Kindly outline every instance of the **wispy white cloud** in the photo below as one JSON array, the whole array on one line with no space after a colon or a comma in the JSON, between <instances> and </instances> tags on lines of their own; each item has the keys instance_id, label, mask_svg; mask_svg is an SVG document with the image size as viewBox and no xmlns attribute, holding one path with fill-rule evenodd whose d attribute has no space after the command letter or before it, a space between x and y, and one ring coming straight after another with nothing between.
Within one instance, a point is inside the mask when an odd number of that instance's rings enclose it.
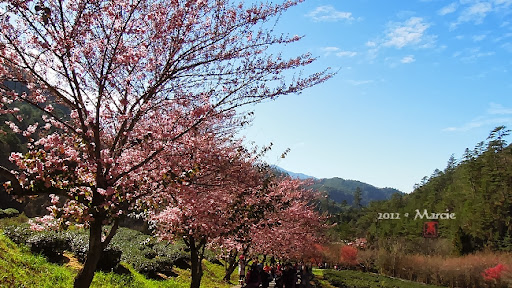
<instances>
[{"instance_id":1,"label":"wispy white cloud","mask_svg":"<svg viewBox=\"0 0 512 288\"><path fill-rule=\"evenodd\" d=\"M488 110L487 108L487 113L493 115L512 115L512 107L505 107L501 104L494 103L490 103L489 106Z\"/></svg>"},{"instance_id":2,"label":"wispy white cloud","mask_svg":"<svg viewBox=\"0 0 512 288\"><path fill-rule=\"evenodd\" d=\"M471 22L475 24L481 24L488 14L493 11L493 6L491 2L476 2L463 9L456 21L450 24L450 29L456 29L459 25L464 23Z\"/></svg>"},{"instance_id":3,"label":"wispy white cloud","mask_svg":"<svg viewBox=\"0 0 512 288\"><path fill-rule=\"evenodd\" d=\"M340 51L340 48L338 47L328 46L330 47L325 47L321 48L321 50L324 54L324 56L328 56L332 54L333 53Z\"/></svg>"},{"instance_id":4,"label":"wispy white cloud","mask_svg":"<svg viewBox=\"0 0 512 288\"><path fill-rule=\"evenodd\" d=\"M470 23L476 25L482 24L490 13L495 13L505 15L512 13L512 0L459 0L459 3L453 3L442 8L438 12L439 15L444 15L461 11L456 18L456 20L450 23L450 29L453 30L463 24ZM499 27L504 27L510 24L508 21L504 21ZM451 9L453 4L456 8L455 10Z\"/></svg>"},{"instance_id":5,"label":"wispy white cloud","mask_svg":"<svg viewBox=\"0 0 512 288\"><path fill-rule=\"evenodd\" d=\"M500 47L510 52L512 52L512 42L507 42L503 43Z\"/></svg>"},{"instance_id":6,"label":"wispy white cloud","mask_svg":"<svg viewBox=\"0 0 512 288\"><path fill-rule=\"evenodd\" d=\"M465 22L472 21L478 24L481 23L488 13L492 11L492 4L490 3L482 2L478 2L465 9L461 14L459 18L459 21Z\"/></svg>"},{"instance_id":7,"label":"wispy white cloud","mask_svg":"<svg viewBox=\"0 0 512 288\"><path fill-rule=\"evenodd\" d=\"M326 6L320 6L315 9L307 14L305 15L308 17L312 18L314 21L319 22L335 22L343 20L347 20L350 21L354 20L354 17L353 17L351 12L345 12L336 10L333 6L328 5Z\"/></svg>"},{"instance_id":8,"label":"wispy white cloud","mask_svg":"<svg viewBox=\"0 0 512 288\"><path fill-rule=\"evenodd\" d=\"M432 34L426 33L431 24L426 22L420 17L411 17L402 22L392 22L388 23L388 27L383 34L385 34L382 38L366 41L365 46L369 48L366 52L368 61L371 63L376 59L383 48L395 48L400 49L408 47L409 48L418 49L435 48L436 40L437 36ZM408 55L401 59L393 58L388 58L384 61L391 61L391 67L395 67L400 64L400 62L405 64L414 62L415 60L414 55Z\"/></svg>"},{"instance_id":9,"label":"wispy white cloud","mask_svg":"<svg viewBox=\"0 0 512 288\"><path fill-rule=\"evenodd\" d=\"M508 32L509 33L506 33L500 36L495 38L494 40L495 42L499 42L505 39L512 37L512 33Z\"/></svg>"},{"instance_id":10,"label":"wispy white cloud","mask_svg":"<svg viewBox=\"0 0 512 288\"><path fill-rule=\"evenodd\" d=\"M336 53L336 56L343 57L353 57L357 55L358 53L354 51L341 51Z\"/></svg>"},{"instance_id":11,"label":"wispy white cloud","mask_svg":"<svg viewBox=\"0 0 512 288\"><path fill-rule=\"evenodd\" d=\"M414 56L415 55L409 55L404 57L399 61L402 63L407 64L415 62L416 60Z\"/></svg>"},{"instance_id":12,"label":"wispy white cloud","mask_svg":"<svg viewBox=\"0 0 512 288\"><path fill-rule=\"evenodd\" d=\"M351 51L346 51L342 50L338 47L330 46L332 47L325 47L321 48L321 51L324 52L324 56L328 56L334 53L336 56L341 57L353 57L359 54L357 53L359 52Z\"/></svg>"},{"instance_id":13,"label":"wispy white cloud","mask_svg":"<svg viewBox=\"0 0 512 288\"><path fill-rule=\"evenodd\" d=\"M442 129L443 131L448 132L463 132L482 127L487 126L496 126L504 124L508 124L512 123L512 117L508 118L506 117L494 118L478 117L463 125L458 127L449 127Z\"/></svg>"},{"instance_id":14,"label":"wispy white cloud","mask_svg":"<svg viewBox=\"0 0 512 288\"><path fill-rule=\"evenodd\" d=\"M379 53L379 49L376 47L368 50L366 54L367 56L368 61L371 63L376 59Z\"/></svg>"},{"instance_id":15,"label":"wispy white cloud","mask_svg":"<svg viewBox=\"0 0 512 288\"><path fill-rule=\"evenodd\" d=\"M488 36L485 34L481 34L479 35L475 35L472 37L473 41L478 42L483 40Z\"/></svg>"},{"instance_id":16,"label":"wispy white cloud","mask_svg":"<svg viewBox=\"0 0 512 288\"><path fill-rule=\"evenodd\" d=\"M358 86L368 84L374 83L374 80L354 80L348 79L350 80L345 80L350 84L356 86Z\"/></svg>"},{"instance_id":17,"label":"wispy white cloud","mask_svg":"<svg viewBox=\"0 0 512 288\"><path fill-rule=\"evenodd\" d=\"M482 127L489 126L494 126L510 124L512 123L512 108L506 107L500 104L490 103L484 115L475 118L470 121L459 126L448 127L441 130L448 132L463 132Z\"/></svg>"},{"instance_id":18,"label":"wispy white cloud","mask_svg":"<svg viewBox=\"0 0 512 288\"><path fill-rule=\"evenodd\" d=\"M493 3L498 8L507 8L511 6L512 4L512 0L494 0Z\"/></svg>"},{"instance_id":19,"label":"wispy white cloud","mask_svg":"<svg viewBox=\"0 0 512 288\"><path fill-rule=\"evenodd\" d=\"M373 41L367 41L365 45L368 47L376 47L377 45L377 43Z\"/></svg>"},{"instance_id":20,"label":"wispy white cloud","mask_svg":"<svg viewBox=\"0 0 512 288\"><path fill-rule=\"evenodd\" d=\"M386 39L382 45L387 47L391 47L402 48L406 46L414 46L421 47L425 48L433 45L435 37L426 34L427 29L431 26L429 23L424 22L423 18L419 17L410 17L407 21L399 23L391 23L386 33Z\"/></svg>"},{"instance_id":21,"label":"wispy white cloud","mask_svg":"<svg viewBox=\"0 0 512 288\"><path fill-rule=\"evenodd\" d=\"M455 58L459 58L462 61L468 63L472 63L476 61L478 59L483 57L487 57L495 55L495 51L481 51L481 48L477 47L475 48L468 48L460 51L456 51L452 56Z\"/></svg>"},{"instance_id":22,"label":"wispy white cloud","mask_svg":"<svg viewBox=\"0 0 512 288\"><path fill-rule=\"evenodd\" d=\"M327 47L325 47L321 48L323 52L335 52L340 50L340 48L339 47L329 46Z\"/></svg>"},{"instance_id":23,"label":"wispy white cloud","mask_svg":"<svg viewBox=\"0 0 512 288\"><path fill-rule=\"evenodd\" d=\"M438 11L438 14L443 16L448 14L453 13L457 10L458 4L455 2L454 2L450 4L446 6L445 6Z\"/></svg>"}]
</instances>

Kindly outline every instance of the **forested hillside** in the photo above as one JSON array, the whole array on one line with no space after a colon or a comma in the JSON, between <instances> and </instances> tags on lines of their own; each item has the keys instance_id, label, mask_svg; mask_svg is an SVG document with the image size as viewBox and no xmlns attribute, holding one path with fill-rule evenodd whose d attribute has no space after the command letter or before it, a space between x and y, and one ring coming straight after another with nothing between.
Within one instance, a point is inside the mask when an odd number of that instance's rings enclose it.
<instances>
[{"instance_id":1,"label":"forested hillside","mask_svg":"<svg viewBox=\"0 0 512 288\"><path fill-rule=\"evenodd\" d=\"M423 226L426 221L438 221L439 238L450 240L455 253L464 254L477 250L488 248L493 250L512 251L512 147L508 145L505 139L510 133L503 125L494 129L486 140L477 144L473 149L466 149L462 159L458 160L451 156L446 167L443 171L437 170L429 177L425 177L421 183L417 185L412 193L407 195L394 194L391 200L385 201L373 202L359 214L358 219L352 219L360 234L365 234L376 243L382 239L399 237L411 240L422 238ZM431 213L445 213L436 216Z\"/></svg>"},{"instance_id":2,"label":"forested hillside","mask_svg":"<svg viewBox=\"0 0 512 288\"><path fill-rule=\"evenodd\" d=\"M394 188L378 188L367 183L355 180L349 180L338 177L320 179L301 173L297 173L289 171L277 166L272 166L275 173L280 175L287 174L293 178L304 179L310 179L313 183L311 187L312 191L317 191L325 195L320 202L320 210L327 211L331 214L341 211L350 206L357 207L367 206L371 201L386 200L390 199L394 193L404 194L402 192Z\"/></svg>"},{"instance_id":3,"label":"forested hillside","mask_svg":"<svg viewBox=\"0 0 512 288\"><path fill-rule=\"evenodd\" d=\"M345 200L347 204L352 205L354 204L354 194L359 187L361 194L361 205L365 206L372 201L389 199L395 193L403 193L395 188L379 188L363 182L354 180L347 180L336 177L334 178L322 179L316 180L312 188L317 191L324 192L328 195L330 199L338 203L343 203Z\"/></svg>"}]
</instances>

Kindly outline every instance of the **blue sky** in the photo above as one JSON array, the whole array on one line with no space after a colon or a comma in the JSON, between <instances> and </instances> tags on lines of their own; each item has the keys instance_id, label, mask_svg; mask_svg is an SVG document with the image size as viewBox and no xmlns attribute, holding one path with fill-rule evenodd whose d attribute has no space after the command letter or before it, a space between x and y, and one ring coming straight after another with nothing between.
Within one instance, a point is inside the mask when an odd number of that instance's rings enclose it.
<instances>
[{"instance_id":1,"label":"blue sky","mask_svg":"<svg viewBox=\"0 0 512 288\"><path fill-rule=\"evenodd\" d=\"M442 171L452 153L459 160L466 147L472 148L479 142L485 140L491 130L498 125L512 126L512 0L475 1L471 0L450 1L430 0L389 1L375 0L307 0L283 14L277 29L281 32L306 36L299 43L285 47L287 53L310 52L319 58L312 68L319 70L327 66L340 71L334 78L299 95L291 95L254 106L255 119L251 127L243 131L246 139L260 146L273 142L274 149L267 157L267 161L294 172L299 172L320 178L337 177L358 180L380 187L392 187L411 193L413 185L438 168ZM284 160L278 157L287 148L292 149Z\"/></svg>"}]
</instances>

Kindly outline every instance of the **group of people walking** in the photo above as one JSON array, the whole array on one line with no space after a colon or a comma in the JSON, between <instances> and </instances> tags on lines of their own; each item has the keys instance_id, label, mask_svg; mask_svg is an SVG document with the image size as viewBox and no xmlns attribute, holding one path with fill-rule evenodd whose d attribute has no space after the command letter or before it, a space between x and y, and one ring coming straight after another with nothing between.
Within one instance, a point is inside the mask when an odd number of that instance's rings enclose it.
<instances>
[{"instance_id":1,"label":"group of people walking","mask_svg":"<svg viewBox=\"0 0 512 288\"><path fill-rule=\"evenodd\" d=\"M310 287L309 282L312 276L310 268L305 265L297 264L294 265L289 262L284 265L281 264L272 260L270 265L267 263L260 263L257 258L252 260L251 265L242 257L240 257L239 264L240 285L244 288L268 288L271 282L275 280L275 288L306 288Z\"/></svg>"}]
</instances>

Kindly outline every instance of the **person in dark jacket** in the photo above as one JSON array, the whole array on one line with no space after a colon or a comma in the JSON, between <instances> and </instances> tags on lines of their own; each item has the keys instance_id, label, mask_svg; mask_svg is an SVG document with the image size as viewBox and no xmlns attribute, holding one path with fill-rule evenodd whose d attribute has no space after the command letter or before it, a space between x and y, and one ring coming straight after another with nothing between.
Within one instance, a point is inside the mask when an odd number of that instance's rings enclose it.
<instances>
[{"instance_id":1,"label":"person in dark jacket","mask_svg":"<svg viewBox=\"0 0 512 288\"><path fill-rule=\"evenodd\" d=\"M265 265L263 269L260 270L261 287L264 288L268 288L271 281L272 277L270 273L271 268L267 265Z\"/></svg>"},{"instance_id":2,"label":"person in dark jacket","mask_svg":"<svg viewBox=\"0 0 512 288\"><path fill-rule=\"evenodd\" d=\"M284 288L295 288L296 278L296 271L293 267L291 263L287 263L283 272L282 279L283 280Z\"/></svg>"},{"instance_id":3,"label":"person in dark jacket","mask_svg":"<svg viewBox=\"0 0 512 288\"><path fill-rule=\"evenodd\" d=\"M258 267L256 263L253 263L251 266L250 270L247 272L246 279L246 288L258 288L261 283L260 270L259 272Z\"/></svg>"}]
</instances>

